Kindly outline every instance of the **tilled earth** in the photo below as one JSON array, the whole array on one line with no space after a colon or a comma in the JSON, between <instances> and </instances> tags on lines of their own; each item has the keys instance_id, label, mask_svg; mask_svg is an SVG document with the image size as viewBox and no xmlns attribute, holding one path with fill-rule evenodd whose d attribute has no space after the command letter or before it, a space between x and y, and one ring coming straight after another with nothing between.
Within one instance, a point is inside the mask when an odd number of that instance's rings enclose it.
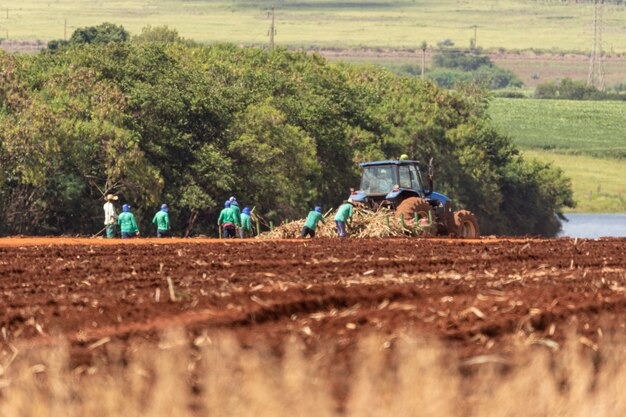
<instances>
[{"instance_id":1,"label":"tilled earth","mask_svg":"<svg viewBox=\"0 0 626 417\"><path fill-rule=\"evenodd\" d=\"M91 361L110 340L124 342L136 338L155 340L166 327L182 326L194 337L221 329L233 330L245 345L263 341L279 346L286 337L299 337L312 349L328 342L335 346L338 363L361 334L372 333L391 338L402 331L437 338L457 351L460 357L511 352L513 338L554 348L572 331L578 332L581 342L595 349L607 333L624 330L626 311L626 239L577 240L571 239L492 239L470 240L424 239L327 239L279 241L157 240L142 239L126 242L97 239L0 239L0 325L2 343L47 344L60 334L70 342L73 365Z\"/></svg>"}]
</instances>

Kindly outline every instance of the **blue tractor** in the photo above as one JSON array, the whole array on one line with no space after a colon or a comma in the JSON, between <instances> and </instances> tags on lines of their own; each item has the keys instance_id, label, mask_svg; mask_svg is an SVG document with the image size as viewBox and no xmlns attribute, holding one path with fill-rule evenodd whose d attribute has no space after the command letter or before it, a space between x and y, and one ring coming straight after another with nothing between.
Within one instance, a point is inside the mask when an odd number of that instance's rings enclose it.
<instances>
[{"instance_id":1,"label":"blue tractor","mask_svg":"<svg viewBox=\"0 0 626 417\"><path fill-rule=\"evenodd\" d=\"M433 167L431 159L428 167L427 184L423 180L418 161L405 159L361 163L362 175L360 190L353 192L351 196L352 201L363 203L371 210L375 211L384 207L392 210L407 224L412 224L416 220L421 223L428 222L433 234L475 238L479 236L479 228L474 214L466 210L453 211L452 202L447 196L433 191Z\"/></svg>"}]
</instances>

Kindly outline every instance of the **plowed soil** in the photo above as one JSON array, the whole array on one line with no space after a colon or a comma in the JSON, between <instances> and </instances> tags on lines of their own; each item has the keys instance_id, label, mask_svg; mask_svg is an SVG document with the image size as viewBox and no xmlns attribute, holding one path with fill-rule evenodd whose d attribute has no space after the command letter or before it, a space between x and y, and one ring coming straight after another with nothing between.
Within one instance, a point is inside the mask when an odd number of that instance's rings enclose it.
<instances>
[{"instance_id":1,"label":"plowed soil","mask_svg":"<svg viewBox=\"0 0 626 417\"><path fill-rule=\"evenodd\" d=\"M392 338L403 332L436 337L457 350L461 358L482 354L506 354L512 347L512 339L553 347L571 330L578 331L586 344L593 348L611 331L623 329L626 312L626 239L577 240L569 239L448 240L428 239L327 239L280 241L155 240L141 239L126 242L97 239L14 239L0 239L0 326L3 343L50 344L59 333L71 342L73 364L91 361L109 341L125 341L135 338L155 340L163 329L169 326L184 326L192 337L220 329L233 330L247 345L262 340L279 345L287 337L297 336L313 349L323 342L335 345L338 362L361 333L372 332Z\"/></svg>"}]
</instances>

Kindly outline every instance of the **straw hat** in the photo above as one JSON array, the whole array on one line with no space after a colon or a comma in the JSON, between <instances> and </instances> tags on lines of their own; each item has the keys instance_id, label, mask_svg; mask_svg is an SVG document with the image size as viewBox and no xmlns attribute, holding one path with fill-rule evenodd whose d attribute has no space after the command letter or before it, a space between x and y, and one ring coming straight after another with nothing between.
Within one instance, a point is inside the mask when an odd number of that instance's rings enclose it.
<instances>
[{"instance_id":1,"label":"straw hat","mask_svg":"<svg viewBox=\"0 0 626 417\"><path fill-rule=\"evenodd\" d=\"M111 194L107 194L105 198L108 201L114 201L118 200L118 196Z\"/></svg>"}]
</instances>

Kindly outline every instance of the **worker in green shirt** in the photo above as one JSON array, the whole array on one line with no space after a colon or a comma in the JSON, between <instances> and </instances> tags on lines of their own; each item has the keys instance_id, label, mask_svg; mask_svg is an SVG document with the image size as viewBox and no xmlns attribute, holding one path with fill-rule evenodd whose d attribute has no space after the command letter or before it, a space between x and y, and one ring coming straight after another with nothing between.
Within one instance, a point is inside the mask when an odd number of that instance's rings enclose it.
<instances>
[{"instance_id":1,"label":"worker in green shirt","mask_svg":"<svg viewBox=\"0 0 626 417\"><path fill-rule=\"evenodd\" d=\"M347 203L343 204L338 208L337 213L334 218L338 232L340 238L347 237L346 224L348 220L352 219L353 211L354 201L350 198Z\"/></svg>"},{"instance_id":2,"label":"worker in green shirt","mask_svg":"<svg viewBox=\"0 0 626 417\"><path fill-rule=\"evenodd\" d=\"M121 229L121 235L122 239L138 237L140 234L133 213L130 211L131 207L129 204L123 204L123 211L118 217L118 224Z\"/></svg>"},{"instance_id":3,"label":"worker in green shirt","mask_svg":"<svg viewBox=\"0 0 626 417\"><path fill-rule=\"evenodd\" d=\"M245 207L241 213L240 218L241 222L240 235L241 238L251 237L253 233L252 234L251 215L251 211L249 207Z\"/></svg>"},{"instance_id":4,"label":"worker in green shirt","mask_svg":"<svg viewBox=\"0 0 626 417\"><path fill-rule=\"evenodd\" d=\"M313 210L309 212L304 226L301 233L301 237L304 238L309 235L313 238L315 237L315 231L317 224L321 221L324 225L325 223L323 216L321 213L322 209L320 206L316 206Z\"/></svg>"},{"instance_id":5,"label":"worker in green shirt","mask_svg":"<svg viewBox=\"0 0 626 417\"><path fill-rule=\"evenodd\" d=\"M230 203L230 207L234 214L236 220L235 225L238 227L242 226L241 225L240 217L241 215L241 211L237 201L234 196L229 199Z\"/></svg>"},{"instance_id":6,"label":"worker in green shirt","mask_svg":"<svg viewBox=\"0 0 626 417\"><path fill-rule=\"evenodd\" d=\"M225 208L221 212L218 219L218 227L221 227L223 230L223 238L232 238L236 237L236 223L240 223L240 219L235 219L235 215L231 207L231 202L226 200L225 204Z\"/></svg>"},{"instance_id":7,"label":"worker in green shirt","mask_svg":"<svg viewBox=\"0 0 626 417\"><path fill-rule=\"evenodd\" d=\"M153 219L152 223L157 225L157 237L159 238L168 237L172 237L170 229L169 214L169 209L167 204L162 204L160 211L156 213Z\"/></svg>"}]
</instances>

